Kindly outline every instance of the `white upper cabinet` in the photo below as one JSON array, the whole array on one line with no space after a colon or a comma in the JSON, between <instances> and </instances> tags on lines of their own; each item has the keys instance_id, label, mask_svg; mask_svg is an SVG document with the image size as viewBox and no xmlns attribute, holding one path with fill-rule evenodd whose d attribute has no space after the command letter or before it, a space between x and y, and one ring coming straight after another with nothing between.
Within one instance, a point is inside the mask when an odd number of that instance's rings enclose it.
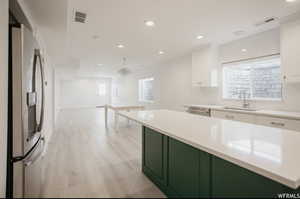
<instances>
[{"instance_id":1,"label":"white upper cabinet","mask_svg":"<svg viewBox=\"0 0 300 199\"><path fill-rule=\"evenodd\" d=\"M192 84L193 86L204 87L217 87L218 85L218 77L219 55L219 51L217 46L210 45L192 54Z\"/></svg>"},{"instance_id":2,"label":"white upper cabinet","mask_svg":"<svg viewBox=\"0 0 300 199\"><path fill-rule=\"evenodd\" d=\"M288 83L293 83L300 82L300 19L294 21L290 21L281 25L281 55L282 73L284 81Z\"/></svg>"}]
</instances>

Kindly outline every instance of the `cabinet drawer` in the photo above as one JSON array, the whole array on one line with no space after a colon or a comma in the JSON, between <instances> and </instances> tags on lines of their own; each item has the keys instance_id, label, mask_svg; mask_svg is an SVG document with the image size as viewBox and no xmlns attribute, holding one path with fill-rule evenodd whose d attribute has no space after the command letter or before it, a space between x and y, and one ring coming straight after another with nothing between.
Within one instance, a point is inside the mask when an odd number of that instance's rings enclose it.
<instances>
[{"instance_id":1,"label":"cabinet drawer","mask_svg":"<svg viewBox=\"0 0 300 199\"><path fill-rule=\"evenodd\" d=\"M212 118L213 117L224 119L238 121L250 123L254 123L255 121L255 117L252 115L244 114L240 113L236 113L224 111L212 111L211 116L212 114Z\"/></svg>"},{"instance_id":2,"label":"cabinet drawer","mask_svg":"<svg viewBox=\"0 0 300 199\"><path fill-rule=\"evenodd\" d=\"M256 116L256 124L268 126L278 128L287 129L291 130L300 131L300 121L295 120L291 120L287 119L277 118L265 116Z\"/></svg>"}]
</instances>

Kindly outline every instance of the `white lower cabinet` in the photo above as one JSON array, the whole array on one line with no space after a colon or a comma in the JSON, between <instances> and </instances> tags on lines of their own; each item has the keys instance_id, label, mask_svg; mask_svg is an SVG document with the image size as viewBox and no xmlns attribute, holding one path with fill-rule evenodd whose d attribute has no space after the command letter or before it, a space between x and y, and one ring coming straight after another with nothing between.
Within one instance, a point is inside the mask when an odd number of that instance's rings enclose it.
<instances>
[{"instance_id":1,"label":"white lower cabinet","mask_svg":"<svg viewBox=\"0 0 300 199\"><path fill-rule=\"evenodd\" d=\"M226 111L212 110L211 115L213 117L224 119L238 121L250 123L255 123L255 116L253 115L239 113L235 113Z\"/></svg>"},{"instance_id":2,"label":"white lower cabinet","mask_svg":"<svg viewBox=\"0 0 300 199\"><path fill-rule=\"evenodd\" d=\"M300 121L298 120L287 119L279 118L268 116L264 116L248 114L240 113L235 113L227 111L213 110L212 109L211 116L212 117L224 119L238 121L250 123L267 126L277 128L279 128L291 130L298 131L300 132Z\"/></svg>"},{"instance_id":3,"label":"white lower cabinet","mask_svg":"<svg viewBox=\"0 0 300 199\"><path fill-rule=\"evenodd\" d=\"M300 131L300 121L296 120L292 120L288 119L277 118L265 116L256 116L255 118L256 122L255 122L256 124L268 126L278 128L287 129L291 130Z\"/></svg>"}]
</instances>

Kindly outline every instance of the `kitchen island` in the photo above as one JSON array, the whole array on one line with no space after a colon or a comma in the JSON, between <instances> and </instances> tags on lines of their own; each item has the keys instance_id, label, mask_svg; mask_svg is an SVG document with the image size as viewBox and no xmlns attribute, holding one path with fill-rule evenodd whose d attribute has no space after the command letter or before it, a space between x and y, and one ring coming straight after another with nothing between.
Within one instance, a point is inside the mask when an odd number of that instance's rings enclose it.
<instances>
[{"instance_id":1,"label":"kitchen island","mask_svg":"<svg viewBox=\"0 0 300 199\"><path fill-rule=\"evenodd\" d=\"M143 128L143 171L168 197L203 197L207 198L230 197L275 197L283 193L300 193L300 160L299 156L300 146L300 133L293 131L233 121L205 117L181 112L165 110L122 112L118 114L142 124Z\"/></svg>"}]
</instances>

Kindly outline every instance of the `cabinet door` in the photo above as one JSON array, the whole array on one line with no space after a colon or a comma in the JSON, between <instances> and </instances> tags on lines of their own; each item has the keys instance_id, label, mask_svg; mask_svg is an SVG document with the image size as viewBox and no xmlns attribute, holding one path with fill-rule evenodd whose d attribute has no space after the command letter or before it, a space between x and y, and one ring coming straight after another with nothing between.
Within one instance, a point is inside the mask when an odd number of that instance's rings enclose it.
<instances>
[{"instance_id":1,"label":"cabinet door","mask_svg":"<svg viewBox=\"0 0 300 199\"><path fill-rule=\"evenodd\" d=\"M166 138L165 136L150 129L144 127L143 140L143 169L144 169L148 170L145 172L150 173L151 177L155 178L154 180L157 182L161 184L165 184L165 165L164 156L166 144L165 140Z\"/></svg>"},{"instance_id":2,"label":"cabinet door","mask_svg":"<svg viewBox=\"0 0 300 199\"><path fill-rule=\"evenodd\" d=\"M211 115L214 117L224 119L238 121L250 123L255 123L255 116L253 115L239 113L235 113L227 111L212 111Z\"/></svg>"},{"instance_id":3,"label":"cabinet door","mask_svg":"<svg viewBox=\"0 0 300 199\"><path fill-rule=\"evenodd\" d=\"M218 85L218 69L217 71L218 65L218 47L216 46L209 46L207 47L202 49L192 54L192 84L193 86L202 87L217 87Z\"/></svg>"},{"instance_id":4,"label":"cabinet door","mask_svg":"<svg viewBox=\"0 0 300 199\"><path fill-rule=\"evenodd\" d=\"M285 24L281 26L281 53L282 71L284 78L287 82L300 82L300 69L299 65L300 61L299 53L300 49L300 36L299 38L300 32L300 20L296 20L298 21L292 21Z\"/></svg>"},{"instance_id":5,"label":"cabinet door","mask_svg":"<svg viewBox=\"0 0 300 199\"><path fill-rule=\"evenodd\" d=\"M264 177L254 173L246 169L242 168L227 161L221 159L214 156L212 159L212 198L273 198L277 198L277 194L282 193L292 193L290 189L282 185Z\"/></svg>"},{"instance_id":6,"label":"cabinet door","mask_svg":"<svg viewBox=\"0 0 300 199\"><path fill-rule=\"evenodd\" d=\"M209 162L210 159L209 154L199 151L199 150L171 138L169 138L169 142L168 173L168 184L174 195L170 195L173 197L209 197Z\"/></svg>"},{"instance_id":7,"label":"cabinet door","mask_svg":"<svg viewBox=\"0 0 300 199\"><path fill-rule=\"evenodd\" d=\"M201 50L201 51L193 53L192 58L192 80L193 86L208 86L209 82L210 82L210 78L209 73L210 75L209 62L209 57L208 53L210 53L206 50Z\"/></svg>"}]
</instances>

